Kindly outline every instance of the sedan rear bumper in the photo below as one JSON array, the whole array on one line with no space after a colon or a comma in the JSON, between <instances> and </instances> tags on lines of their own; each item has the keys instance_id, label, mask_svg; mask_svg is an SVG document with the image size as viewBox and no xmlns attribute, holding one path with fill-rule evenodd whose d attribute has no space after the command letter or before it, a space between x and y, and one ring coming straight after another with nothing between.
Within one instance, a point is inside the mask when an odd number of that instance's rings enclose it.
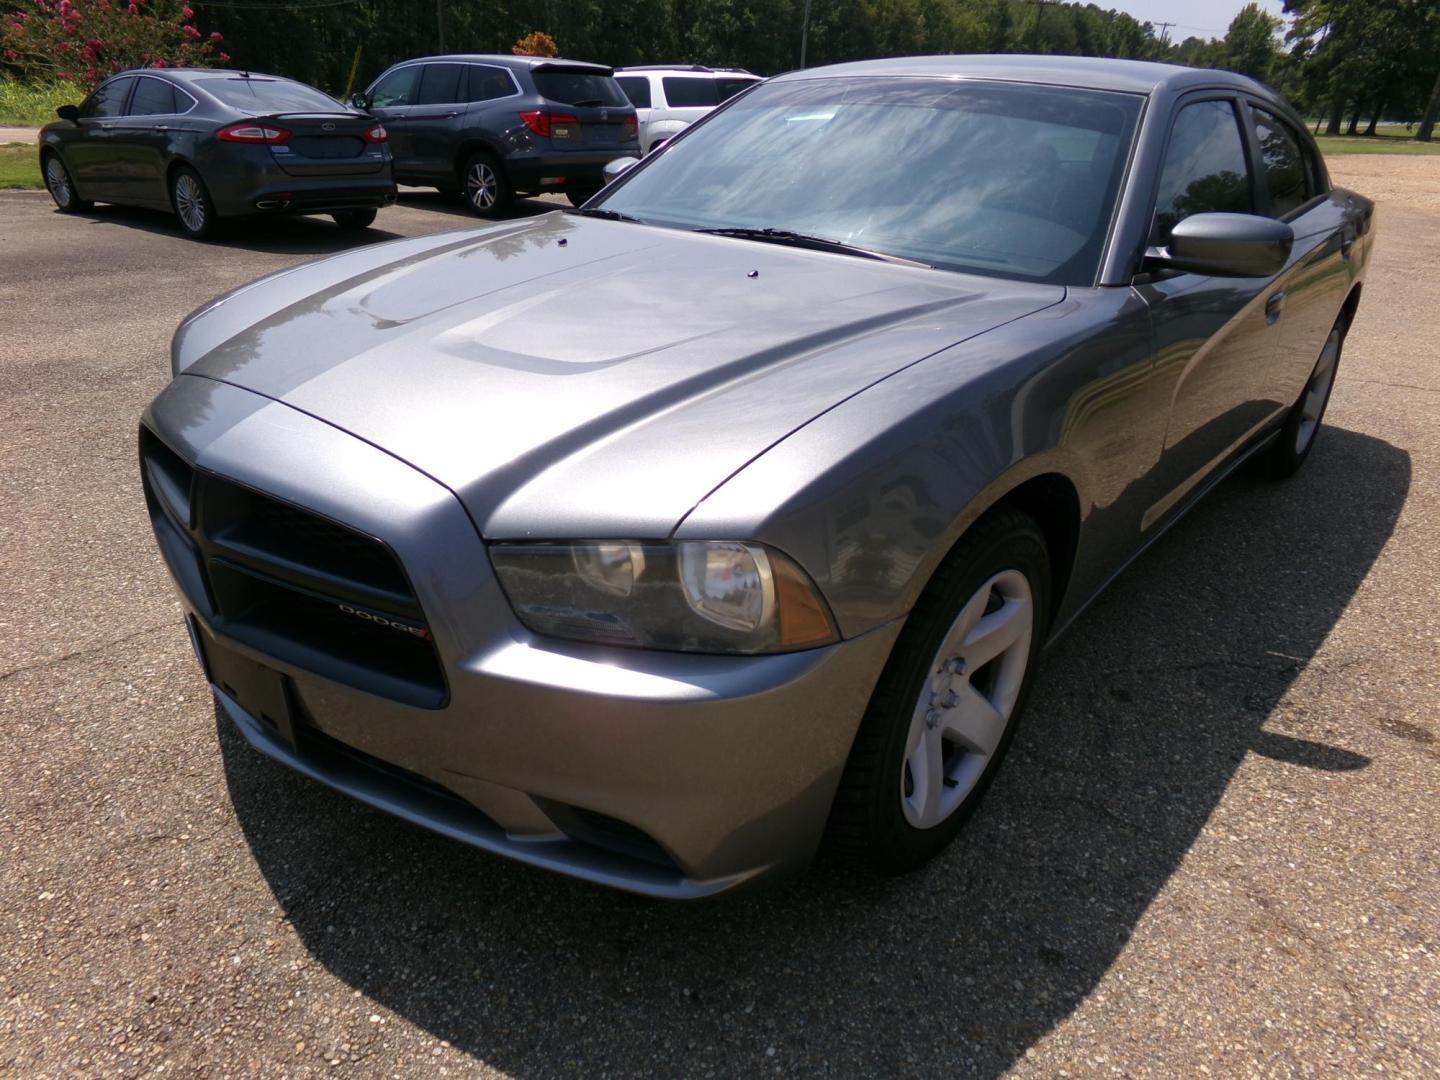
<instances>
[{"instance_id":1,"label":"sedan rear bumper","mask_svg":"<svg viewBox=\"0 0 1440 1080\"><path fill-rule=\"evenodd\" d=\"M147 463L152 523L181 595L198 654L220 707L253 746L305 774L391 813L477 847L595 882L655 897L696 899L806 866L818 845L857 725L898 631L898 623L826 648L773 656L712 656L591 648L534 637L518 623L492 575L484 545L452 492L379 450L288 407L220 382L182 376L156 401L146 423L194 473L173 462L158 472ZM263 626L224 600L237 566L208 538L206 520L220 501L207 487L237 485L383 541L404 569L423 613L439 675L412 694L428 650L404 634L347 619L311 592ZM376 638L388 659L413 652L420 660L372 678L340 644L294 632L303 623ZM166 508L189 483L195 509ZM272 577L258 587L273 593L286 585ZM249 558L264 547L263 538L249 541Z\"/></svg>"}]
</instances>

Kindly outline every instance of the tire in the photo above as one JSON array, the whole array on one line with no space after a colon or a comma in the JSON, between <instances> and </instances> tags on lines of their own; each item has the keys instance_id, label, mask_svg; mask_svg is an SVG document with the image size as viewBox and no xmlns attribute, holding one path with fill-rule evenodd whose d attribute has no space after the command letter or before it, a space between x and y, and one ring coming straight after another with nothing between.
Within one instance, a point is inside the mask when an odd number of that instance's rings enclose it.
<instances>
[{"instance_id":1,"label":"tire","mask_svg":"<svg viewBox=\"0 0 1440 1080\"><path fill-rule=\"evenodd\" d=\"M346 231L358 231L368 229L376 221L377 213L376 208L357 208L335 212L331 215L338 227Z\"/></svg>"},{"instance_id":2,"label":"tire","mask_svg":"<svg viewBox=\"0 0 1440 1080\"><path fill-rule=\"evenodd\" d=\"M1292 476L1301 468L1312 450L1332 392L1348 326L1343 314L1329 334L1304 389L1283 423L1276 441L1255 459L1255 471L1268 478L1278 480Z\"/></svg>"},{"instance_id":3,"label":"tire","mask_svg":"<svg viewBox=\"0 0 1440 1080\"><path fill-rule=\"evenodd\" d=\"M199 174L188 166L182 166L173 172L170 181L170 194L171 204L181 228L189 237L200 240L213 238L219 231L220 221L207 189Z\"/></svg>"},{"instance_id":4,"label":"tire","mask_svg":"<svg viewBox=\"0 0 1440 1080\"><path fill-rule=\"evenodd\" d=\"M910 872L925 864L952 841L979 804L1009 746L1029 692L1048 622L1051 570L1045 538L1031 517L1004 505L987 513L965 534L938 569L910 614L864 715L840 781L827 832L829 847L889 875ZM974 629L982 616L991 618L992 632L978 639ZM995 645L1005 646L986 659Z\"/></svg>"},{"instance_id":5,"label":"tire","mask_svg":"<svg viewBox=\"0 0 1440 1080\"><path fill-rule=\"evenodd\" d=\"M488 153L479 153L470 157L466 162L461 175L463 196L471 212L486 218L500 218L508 213L513 203L514 192L498 159Z\"/></svg>"},{"instance_id":6,"label":"tire","mask_svg":"<svg viewBox=\"0 0 1440 1080\"><path fill-rule=\"evenodd\" d=\"M79 198L67 168L57 153L49 152L42 157L42 170L46 186L59 212L64 213L86 212L93 208L93 202Z\"/></svg>"},{"instance_id":7,"label":"tire","mask_svg":"<svg viewBox=\"0 0 1440 1080\"><path fill-rule=\"evenodd\" d=\"M577 208L581 206L601 190L598 186L581 188L566 189L565 194L572 206Z\"/></svg>"}]
</instances>

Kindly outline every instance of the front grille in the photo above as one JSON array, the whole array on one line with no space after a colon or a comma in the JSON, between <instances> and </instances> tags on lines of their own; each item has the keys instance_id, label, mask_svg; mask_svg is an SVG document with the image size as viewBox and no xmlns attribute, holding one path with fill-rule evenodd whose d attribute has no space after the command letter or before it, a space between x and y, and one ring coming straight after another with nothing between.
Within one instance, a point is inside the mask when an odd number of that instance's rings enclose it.
<instances>
[{"instance_id":1,"label":"front grille","mask_svg":"<svg viewBox=\"0 0 1440 1080\"><path fill-rule=\"evenodd\" d=\"M303 508L191 466L143 427L139 443L146 496L161 549L186 594L205 600L216 630L262 653L357 688L421 707L441 708L447 695L443 670L420 605L397 559L383 542Z\"/></svg>"}]
</instances>

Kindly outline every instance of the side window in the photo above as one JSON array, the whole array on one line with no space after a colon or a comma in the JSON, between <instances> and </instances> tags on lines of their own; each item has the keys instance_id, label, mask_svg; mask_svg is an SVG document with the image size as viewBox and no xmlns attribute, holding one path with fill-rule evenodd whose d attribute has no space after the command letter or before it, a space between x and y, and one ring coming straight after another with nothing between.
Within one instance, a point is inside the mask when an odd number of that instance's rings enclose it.
<instances>
[{"instance_id":1,"label":"side window","mask_svg":"<svg viewBox=\"0 0 1440 1080\"><path fill-rule=\"evenodd\" d=\"M487 66L472 65L468 67L468 82L467 91L463 96L468 102L477 102L512 96L516 91L515 86L508 72L502 69Z\"/></svg>"},{"instance_id":2,"label":"side window","mask_svg":"<svg viewBox=\"0 0 1440 1080\"><path fill-rule=\"evenodd\" d=\"M1269 197L1269 212L1272 217L1283 217L1305 203L1315 194L1313 173L1302 153L1300 140L1285 123L1263 109L1252 108L1256 138L1260 148L1262 178Z\"/></svg>"},{"instance_id":3,"label":"side window","mask_svg":"<svg viewBox=\"0 0 1440 1080\"><path fill-rule=\"evenodd\" d=\"M1162 168L1151 242L1164 245L1176 223L1191 215L1204 212L1253 212L1251 188L1241 134L1233 105L1227 101L1206 101L1184 106L1175 119Z\"/></svg>"},{"instance_id":4,"label":"side window","mask_svg":"<svg viewBox=\"0 0 1440 1080\"><path fill-rule=\"evenodd\" d=\"M157 78L140 77L129 110L129 115L168 115L177 113L176 96L171 85Z\"/></svg>"},{"instance_id":5,"label":"side window","mask_svg":"<svg viewBox=\"0 0 1440 1080\"><path fill-rule=\"evenodd\" d=\"M633 106L637 108L648 108L652 107L651 89L649 79L643 76L617 76L616 80Z\"/></svg>"},{"instance_id":6,"label":"side window","mask_svg":"<svg viewBox=\"0 0 1440 1080\"><path fill-rule=\"evenodd\" d=\"M439 63L425 65L416 101L417 105L432 105L457 103L462 99L461 88L465 72L465 66L461 64Z\"/></svg>"},{"instance_id":7,"label":"side window","mask_svg":"<svg viewBox=\"0 0 1440 1080\"><path fill-rule=\"evenodd\" d=\"M718 97L721 102L753 85L760 80L752 78L721 78L716 80L718 88Z\"/></svg>"},{"instance_id":8,"label":"side window","mask_svg":"<svg viewBox=\"0 0 1440 1080\"><path fill-rule=\"evenodd\" d=\"M415 87L421 68L417 66L410 66L392 71L381 79L372 92L371 97L373 107L394 107L415 104Z\"/></svg>"},{"instance_id":9,"label":"side window","mask_svg":"<svg viewBox=\"0 0 1440 1080\"><path fill-rule=\"evenodd\" d=\"M136 78L131 76L113 80L99 87L89 98L82 111L84 116L100 118L121 116L131 87Z\"/></svg>"},{"instance_id":10,"label":"side window","mask_svg":"<svg viewBox=\"0 0 1440 1080\"><path fill-rule=\"evenodd\" d=\"M678 108L689 107L710 107L719 104L716 82L712 79L689 77L665 77L662 81L665 96L670 107Z\"/></svg>"}]
</instances>

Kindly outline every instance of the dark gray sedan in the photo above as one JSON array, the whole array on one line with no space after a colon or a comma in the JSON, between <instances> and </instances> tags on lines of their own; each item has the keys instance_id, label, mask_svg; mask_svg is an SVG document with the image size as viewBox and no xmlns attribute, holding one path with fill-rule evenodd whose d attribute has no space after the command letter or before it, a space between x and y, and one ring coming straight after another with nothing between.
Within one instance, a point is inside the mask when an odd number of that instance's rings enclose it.
<instances>
[{"instance_id":1,"label":"dark gray sedan","mask_svg":"<svg viewBox=\"0 0 1440 1080\"><path fill-rule=\"evenodd\" d=\"M142 469L150 516L218 706L257 749L355 797L467 843L587 879L667 898L706 896L805 866L823 840L889 873L915 868L942 850L975 808L1011 740L1042 651L1120 570L1227 474L1244 463L1274 478L1294 473L1313 450L1373 242L1371 202L1333 186L1301 120L1267 88L1231 73L1084 59L939 57L861 63L784 75L740 95L630 170L582 210L364 249L263 279L199 309L173 339L173 381L142 418Z\"/></svg>"},{"instance_id":2,"label":"dark gray sedan","mask_svg":"<svg viewBox=\"0 0 1440 1080\"><path fill-rule=\"evenodd\" d=\"M377 119L338 102L309 85L269 75L208 69L150 69L122 72L103 83L79 105L58 108L59 120L43 128L40 139L41 172L60 212L76 212L100 201L173 211L185 232L198 239L213 235L223 218L284 214L330 213L341 227L361 229L373 223L378 208L394 203L396 191L386 130Z\"/></svg>"}]
</instances>

